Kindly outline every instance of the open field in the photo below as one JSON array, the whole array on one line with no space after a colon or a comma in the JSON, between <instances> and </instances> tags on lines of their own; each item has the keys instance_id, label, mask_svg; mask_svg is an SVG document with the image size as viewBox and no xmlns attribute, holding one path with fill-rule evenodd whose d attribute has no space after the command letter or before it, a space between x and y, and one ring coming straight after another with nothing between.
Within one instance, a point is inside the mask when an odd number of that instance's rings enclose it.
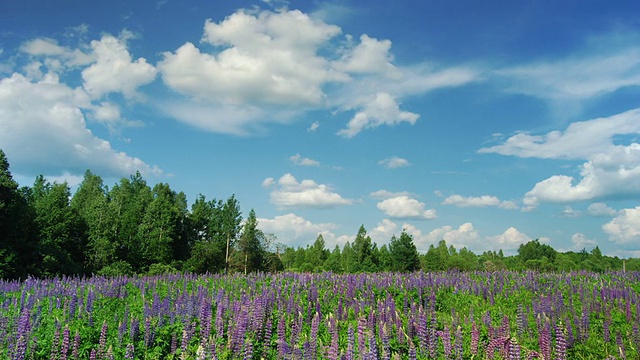
<instances>
[{"instance_id":1,"label":"open field","mask_svg":"<svg viewBox=\"0 0 640 360\"><path fill-rule=\"evenodd\" d=\"M529 272L418 272L409 274L391 273L345 275L322 274L188 275L169 275L153 277L102 277L0 282L0 357L15 359L355 359L571 359L638 358L640 311L640 273L565 273L549 274Z\"/></svg>"}]
</instances>

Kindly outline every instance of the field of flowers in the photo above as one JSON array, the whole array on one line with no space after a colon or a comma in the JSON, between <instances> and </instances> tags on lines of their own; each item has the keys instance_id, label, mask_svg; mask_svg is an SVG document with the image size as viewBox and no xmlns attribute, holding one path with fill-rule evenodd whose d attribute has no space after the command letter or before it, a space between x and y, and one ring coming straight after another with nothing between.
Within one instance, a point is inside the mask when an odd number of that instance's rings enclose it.
<instances>
[{"instance_id":1,"label":"field of flowers","mask_svg":"<svg viewBox=\"0 0 640 360\"><path fill-rule=\"evenodd\" d=\"M391 273L340 275L328 273L317 274L193 275L172 275L149 277L30 279L20 282L0 282L0 358L17 359L456 359L638 359L640 340L640 273L578 273L544 274L530 272L422 273L407 274Z\"/></svg>"}]
</instances>

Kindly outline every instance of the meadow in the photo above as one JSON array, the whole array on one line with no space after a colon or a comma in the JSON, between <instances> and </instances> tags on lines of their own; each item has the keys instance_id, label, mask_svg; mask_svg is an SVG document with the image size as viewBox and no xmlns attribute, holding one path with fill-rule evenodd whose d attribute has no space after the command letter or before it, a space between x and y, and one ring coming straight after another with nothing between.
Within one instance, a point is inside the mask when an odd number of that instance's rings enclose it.
<instances>
[{"instance_id":1,"label":"meadow","mask_svg":"<svg viewBox=\"0 0 640 360\"><path fill-rule=\"evenodd\" d=\"M238 275L168 275L141 277L68 277L0 282L0 358L12 359L388 359L638 359L640 340L640 272L607 272L540 273L528 271L468 272L439 272L338 274L326 273L291 273Z\"/></svg>"}]
</instances>

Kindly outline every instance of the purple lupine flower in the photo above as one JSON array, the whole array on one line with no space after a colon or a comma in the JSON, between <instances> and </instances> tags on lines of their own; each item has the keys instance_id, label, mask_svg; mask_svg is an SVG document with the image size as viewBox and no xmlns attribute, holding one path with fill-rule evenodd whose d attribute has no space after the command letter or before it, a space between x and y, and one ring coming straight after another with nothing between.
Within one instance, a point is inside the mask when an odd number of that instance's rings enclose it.
<instances>
[{"instance_id":1,"label":"purple lupine flower","mask_svg":"<svg viewBox=\"0 0 640 360\"><path fill-rule=\"evenodd\" d=\"M527 320L527 316L524 310L524 307L522 303L519 303L517 307L517 316L516 320L517 332L518 336L523 336L527 330L528 326Z\"/></svg>"},{"instance_id":2,"label":"purple lupine flower","mask_svg":"<svg viewBox=\"0 0 640 360\"><path fill-rule=\"evenodd\" d=\"M510 338L509 342L508 343L508 359L511 360L520 360L521 355L521 351L520 346L515 338Z\"/></svg>"},{"instance_id":3,"label":"purple lupine flower","mask_svg":"<svg viewBox=\"0 0 640 360\"><path fill-rule=\"evenodd\" d=\"M505 314L502 319L501 325L498 331L499 331L498 337L509 337L510 335L510 324L508 316Z\"/></svg>"},{"instance_id":4,"label":"purple lupine flower","mask_svg":"<svg viewBox=\"0 0 640 360\"><path fill-rule=\"evenodd\" d=\"M79 356L79 351L81 339L80 333L77 329L74 338L73 346L71 354L71 356L73 359L77 359Z\"/></svg>"},{"instance_id":5,"label":"purple lupine flower","mask_svg":"<svg viewBox=\"0 0 640 360\"><path fill-rule=\"evenodd\" d=\"M444 355L446 359L450 359L452 357L453 351L451 344L451 334L449 329L446 325L443 330L439 332L440 337L443 344Z\"/></svg>"},{"instance_id":6,"label":"purple lupine flower","mask_svg":"<svg viewBox=\"0 0 640 360\"><path fill-rule=\"evenodd\" d=\"M381 329L382 351L382 359L385 360L390 360L391 358L390 344L390 340L386 324L383 324L382 328Z\"/></svg>"},{"instance_id":7,"label":"purple lupine flower","mask_svg":"<svg viewBox=\"0 0 640 360\"><path fill-rule=\"evenodd\" d=\"M108 325L106 321L104 319L99 340L98 349L98 354L101 358L104 353L105 353L106 349L107 335L108 329Z\"/></svg>"},{"instance_id":8,"label":"purple lupine flower","mask_svg":"<svg viewBox=\"0 0 640 360\"><path fill-rule=\"evenodd\" d=\"M478 354L479 334L479 330L474 320L472 324L471 342L470 351L472 355L476 355Z\"/></svg>"},{"instance_id":9,"label":"purple lupine flower","mask_svg":"<svg viewBox=\"0 0 640 360\"><path fill-rule=\"evenodd\" d=\"M312 320L311 326L311 330L309 338L309 342L311 354L311 358L315 359L317 356L317 351L318 337L317 339L319 328L319 314L316 312Z\"/></svg>"},{"instance_id":10,"label":"purple lupine flower","mask_svg":"<svg viewBox=\"0 0 640 360\"><path fill-rule=\"evenodd\" d=\"M354 360L354 356L355 340L354 330L352 324L350 324L348 328L347 337L348 341L347 345L346 360Z\"/></svg>"},{"instance_id":11,"label":"purple lupine flower","mask_svg":"<svg viewBox=\"0 0 640 360\"><path fill-rule=\"evenodd\" d=\"M65 360L67 359L70 343L70 331L68 325L66 325L63 331L63 335L60 353L60 360Z\"/></svg>"},{"instance_id":12,"label":"purple lupine flower","mask_svg":"<svg viewBox=\"0 0 640 360\"><path fill-rule=\"evenodd\" d=\"M409 360L415 360L417 359L417 355L415 346L414 346L413 342L410 342L409 345L409 349L408 356Z\"/></svg>"},{"instance_id":13,"label":"purple lupine flower","mask_svg":"<svg viewBox=\"0 0 640 360\"><path fill-rule=\"evenodd\" d=\"M249 360L252 358L253 354L253 345L250 339L247 339L247 340L244 345L244 360Z\"/></svg>"},{"instance_id":14,"label":"purple lupine flower","mask_svg":"<svg viewBox=\"0 0 640 360\"><path fill-rule=\"evenodd\" d=\"M57 326L53 336L50 354L50 359L53 360L57 360L59 355L59 350L58 345L60 334L59 329Z\"/></svg>"},{"instance_id":15,"label":"purple lupine flower","mask_svg":"<svg viewBox=\"0 0 640 360\"><path fill-rule=\"evenodd\" d=\"M539 337L538 339L540 351L545 359L551 359L551 336L550 325L547 321L542 326L542 328L539 333Z\"/></svg>"},{"instance_id":16,"label":"purple lupine flower","mask_svg":"<svg viewBox=\"0 0 640 360\"><path fill-rule=\"evenodd\" d=\"M89 358L91 360L97 360L98 356L97 358L97 353L96 349L92 349L90 353Z\"/></svg>"},{"instance_id":17,"label":"purple lupine flower","mask_svg":"<svg viewBox=\"0 0 640 360\"><path fill-rule=\"evenodd\" d=\"M622 359L626 359L626 355L625 348L622 335L620 331L617 331L616 334L616 345L617 345L620 356Z\"/></svg>"},{"instance_id":18,"label":"purple lupine flower","mask_svg":"<svg viewBox=\"0 0 640 360\"><path fill-rule=\"evenodd\" d=\"M555 332L555 358L558 360L567 360L567 345L564 326L560 322L556 325Z\"/></svg>"},{"instance_id":19,"label":"purple lupine flower","mask_svg":"<svg viewBox=\"0 0 640 360\"><path fill-rule=\"evenodd\" d=\"M509 341L510 337L499 337L493 339L489 341L486 348L485 355L487 359L493 359L495 355L495 351L498 350L501 352L503 352L505 348L508 348Z\"/></svg>"},{"instance_id":20,"label":"purple lupine flower","mask_svg":"<svg viewBox=\"0 0 640 360\"><path fill-rule=\"evenodd\" d=\"M603 325L603 338L605 343L607 343L610 341L610 337L611 335L610 330L611 320L607 318L607 319L604 320Z\"/></svg>"},{"instance_id":21,"label":"purple lupine flower","mask_svg":"<svg viewBox=\"0 0 640 360\"><path fill-rule=\"evenodd\" d=\"M288 354L288 346L286 338L286 318L283 316L278 324L277 331L278 338L277 341L277 348L280 358L285 358Z\"/></svg>"},{"instance_id":22,"label":"purple lupine flower","mask_svg":"<svg viewBox=\"0 0 640 360\"><path fill-rule=\"evenodd\" d=\"M330 313L329 318L329 331L331 335L331 343L327 351L327 357L331 360L337 360L339 356L339 346L338 327L337 320Z\"/></svg>"},{"instance_id":23,"label":"purple lupine flower","mask_svg":"<svg viewBox=\"0 0 640 360\"><path fill-rule=\"evenodd\" d=\"M362 355L365 351L365 342L366 338L365 334L366 330L366 320L364 317L360 317L358 321L358 330L357 328L358 336L358 353Z\"/></svg>"},{"instance_id":24,"label":"purple lupine flower","mask_svg":"<svg viewBox=\"0 0 640 360\"><path fill-rule=\"evenodd\" d=\"M462 329L459 325L456 330L456 332L454 340L454 356L456 360L462 360L463 356L463 338Z\"/></svg>"},{"instance_id":25,"label":"purple lupine flower","mask_svg":"<svg viewBox=\"0 0 640 360\"><path fill-rule=\"evenodd\" d=\"M126 348L125 357L126 360L133 360L134 358L135 353L134 349L134 345L133 343L129 343Z\"/></svg>"},{"instance_id":26,"label":"purple lupine flower","mask_svg":"<svg viewBox=\"0 0 640 360\"><path fill-rule=\"evenodd\" d=\"M23 308L22 312L18 321L17 341L14 355L14 359L21 360L25 359L27 351L27 347L29 339L29 334L31 329L30 320L30 312L28 308Z\"/></svg>"}]
</instances>

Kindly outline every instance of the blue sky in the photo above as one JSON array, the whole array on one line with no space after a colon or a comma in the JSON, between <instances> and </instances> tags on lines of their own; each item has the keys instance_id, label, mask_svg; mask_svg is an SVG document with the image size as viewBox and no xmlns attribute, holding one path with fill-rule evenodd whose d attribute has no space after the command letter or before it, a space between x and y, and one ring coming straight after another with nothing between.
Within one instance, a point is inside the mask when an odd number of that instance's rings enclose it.
<instances>
[{"instance_id":1,"label":"blue sky","mask_svg":"<svg viewBox=\"0 0 640 360\"><path fill-rule=\"evenodd\" d=\"M538 1L530 4L508 1L346 1L334 2L230 1L48 2L4 1L0 8L0 146L8 156L15 179L29 186L38 174L76 186L87 168L102 176L108 186L139 169L150 185L164 181L193 201L198 194L223 200L235 193L245 213L253 207L259 218L259 226L285 244L306 246L322 233L329 248L353 239L361 223L380 246L403 230L411 234L420 252L443 239L459 248L464 246L476 252L501 249L512 255L521 243L537 238L561 251L601 248L604 253L623 257L640 256L640 26L638 1Z\"/></svg>"}]
</instances>

